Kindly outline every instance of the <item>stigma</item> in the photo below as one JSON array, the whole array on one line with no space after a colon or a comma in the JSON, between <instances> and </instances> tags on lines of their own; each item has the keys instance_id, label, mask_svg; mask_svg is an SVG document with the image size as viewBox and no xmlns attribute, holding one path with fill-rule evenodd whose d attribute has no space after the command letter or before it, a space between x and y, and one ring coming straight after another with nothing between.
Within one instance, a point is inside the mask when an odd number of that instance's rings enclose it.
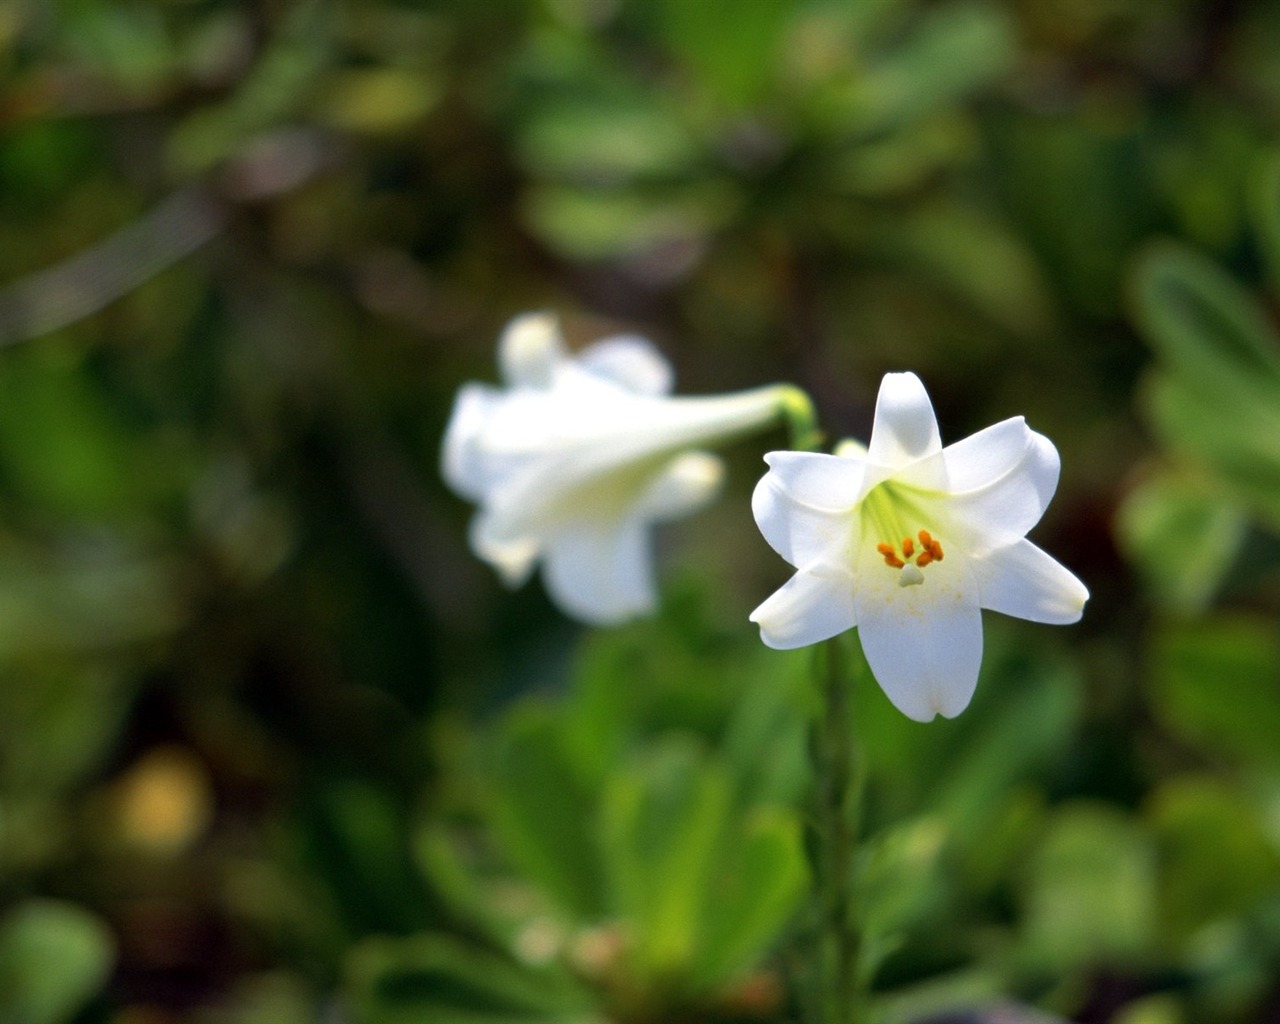
<instances>
[{"instance_id":1,"label":"stigma","mask_svg":"<svg viewBox=\"0 0 1280 1024\"><path fill-rule=\"evenodd\" d=\"M924 582L924 575L919 568L915 564L907 563L902 568L900 572L898 583L900 587L905 587L919 585Z\"/></svg>"}]
</instances>

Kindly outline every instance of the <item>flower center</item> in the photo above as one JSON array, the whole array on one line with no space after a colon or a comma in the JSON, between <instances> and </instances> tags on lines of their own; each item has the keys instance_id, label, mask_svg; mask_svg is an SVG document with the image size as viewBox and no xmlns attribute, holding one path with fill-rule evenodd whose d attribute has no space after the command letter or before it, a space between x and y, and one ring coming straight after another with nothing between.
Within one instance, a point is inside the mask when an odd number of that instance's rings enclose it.
<instances>
[{"instance_id":1,"label":"flower center","mask_svg":"<svg viewBox=\"0 0 1280 1024\"><path fill-rule=\"evenodd\" d=\"M904 587L918 585L924 582L924 576L921 570L933 562L943 560L944 553L939 541L932 537L928 530L922 529L917 533L918 541L909 536L903 538L899 547L886 542L877 543L876 549L882 555L887 566L900 570L899 585Z\"/></svg>"}]
</instances>

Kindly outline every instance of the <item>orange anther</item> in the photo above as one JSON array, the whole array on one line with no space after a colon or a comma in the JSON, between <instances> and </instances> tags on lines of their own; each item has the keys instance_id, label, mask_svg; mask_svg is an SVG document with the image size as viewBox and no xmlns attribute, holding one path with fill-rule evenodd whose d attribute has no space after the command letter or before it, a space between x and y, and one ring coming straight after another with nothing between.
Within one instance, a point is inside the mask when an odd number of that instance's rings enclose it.
<instances>
[{"instance_id":1,"label":"orange anther","mask_svg":"<svg viewBox=\"0 0 1280 1024\"><path fill-rule=\"evenodd\" d=\"M942 561L945 555L939 542L935 540L928 545L929 552L933 560Z\"/></svg>"},{"instance_id":2,"label":"orange anther","mask_svg":"<svg viewBox=\"0 0 1280 1024\"><path fill-rule=\"evenodd\" d=\"M896 554L895 549L890 545L886 543L880 543L876 545L876 550L883 555L888 556L892 556Z\"/></svg>"},{"instance_id":3,"label":"orange anther","mask_svg":"<svg viewBox=\"0 0 1280 1024\"><path fill-rule=\"evenodd\" d=\"M919 539L921 543L927 550L933 542L932 537L928 530L921 529L918 534Z\"/></svg>"},{"instance_id":4,"label":"orange anther","mask_svg":"<svg viewBox=\"0 0 1280 1024\"><path fill-rule=\"evenodd\" d=\"M885 563L891 567L896 568L902 568L905 563L894 554L892 552L884 554Z\"/></svg>"},{"instance_id":5,"label":"orange anther","mask_svg":"<svg viewBox=\"0 0 1280 1024\"><path fill-rule=\"evenodd\" d=\"M925 567L934 560L934 556L929 551L925 551L920 554L916 560L916 565L921 568Z\"/></svg>"},{"instance_id":6,"label":"orange anther","mask_svg":"<svg viewBox=\"0 0 1280 1024\"><path fill-rule=\"evenodd\" d=\"M902 551L905 558L910 559L914 553L914 543L910 537L905 537L902 542Z\"/></svg>"}]
</instances>

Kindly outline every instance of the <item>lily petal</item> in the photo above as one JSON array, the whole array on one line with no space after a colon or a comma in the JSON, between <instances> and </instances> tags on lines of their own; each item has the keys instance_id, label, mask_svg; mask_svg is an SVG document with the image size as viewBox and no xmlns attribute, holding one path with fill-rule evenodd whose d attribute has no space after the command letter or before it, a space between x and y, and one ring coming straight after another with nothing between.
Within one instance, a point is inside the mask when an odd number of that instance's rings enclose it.
<instances>
[{"instance_id":1,"label":"lily petal","mask_svg":"<svg viewBox=\"0 0 1280 1024\"><path fill-rule=\"evenodd\" d=\"M498 357L499 371L504 382L513 387L547 388L551 386L557 366L566 359L567 355L557 318L550 313L528 313L516 317L507 324L499 340Z\"/></svg>"},{"instance_id":2,"label":"lily petal","mask_svg":"<svg viewBox=\"0 0 1280 1024\"><path fill-rule=\"evenodd\" d=\"M667 395L674 387L674 375L670 364L649 340L637 335L620 335L600 340L585 347L578 352L576 362L582 368L621 386L630 392L648 395Z\"/></svg>"},{"instance_id":3,"label":"lily petal","mask_svg":"<svg viewBox=\"0 0 1280 1024\"><path fill-rule=\"evenodd\" d=\"M770 467L769 477L773 477L774 485L796 503L814 510L837 512L848 512L859 498L866 470L866 464L854 457L835 457L821 453L788 451L775 451L765 455L764 460Z\"/></svg>"},{"instance_id":4,"label":"lily petal","mask_svg":"<svg viewBox=\"0 0 1280 1024\"><path fill-rule=\"evenodd\" d=\"M1025 458L1034 433L1027 425L1023 417L1017 416L997 423L948 446L942 452L942 459L946 466L949 491L963 492L982 488L1016 470Z\"/></svg>"},{"instance_id":5,"label":"lily petal","mask_svg":"<svg viewBox=\"0 0 1280 1024\"><path fill-rule=\"evenodd\" d=\"M1027 441L1021 456L1001 475L970 489L946 495L946 516L963 531L971 554L978 556L1020 540L1040 520L1056 489L1060 471L1060 460L1055 446L1043 435L1027 430ZM953 461L961 468L958 474L979 480L979 471L995 468L1001 460L975 445L971 463L960 458L947 460L949 472Z\"/></svg>"},{"instance_id":6,"label":"lily petal","mask_svg":"<svg viewBox=\"0 0 1280 1024\"><path fill-rule=\"evenodd\" d=\"M834 511L809 505L796 500L783 484L783 474L771 470L757 484L752 497L752 511L758 527L769 545L790 564L798 568L808 568L847 561L847 551L851 536L851 523L848 509ZM842 489L845 481L837 480Z\"/></svg>"},{"instance_id":7,"label":"lily petal","mask_svg":"<svg viewBox=\"0 0 1280 1024\"><path fill-rule=\"evenodd\" d=\"M469 529L469 540L471 548L478 557L493 565L506 585L513 588L522 584L530 575L540 552L540 545L535 537L512 533L507 530L508 524L488 510L482 510L472 518Z\"/></svg>"},{"instance_id":8,"label":"lily petal","mask_svg":"<svg viewBox=\"0 0 1280 1024\"><path fill-rule=\"evenodd\" d=\"M483 440L486 429L502 402L502 394L495 389L481 384L468 384L461 388L456 399L446 428L441 455L441 473L447 484L459 494L472 500L479 500L485 493L491 477L484 448Z\"/></svg>"},{"instance_id":9,"label":"lily petal","mask_svg":"<svg viewBox=\"0 0 1280 1024\"><path fill-rule=\"evenodd\" d=\"M701 509L716 497L722 485L725 473L723 460L708 452L686 452L672 459L638 500L635 510L636 515L647 522L662 521L681 517Z\"/></svg>"},{"instance_id":10,"label":"lily petal","mask_svg":"<svg viewBox=\"0 0 1280 1024\"><path fill-rule=\"evenodd\" d=\"M882 563L873 551L860 557L855 606L860 640L873 674L892 703L906 716L925 723L939 714L951 719L967 708L976 687L981 661L983 642L978 591L963 557L949 555L946 561L929 565L924 582L911 586L900 586L898 573Z\"/></svg>"},{"instance_id":11,"label":"lily petal","mask_svg":"<svg viewBox=\"0 0 1280 1024\"><path fill-rule=\"evenodd\" d=\"M581 621L598 625L612 625L652 612L656 604L656 591L653 579L647 530L641 522L629 519L612 528L595 521L586 521L566 529L551 540L545 553L543 576L549 594L559 607Z\"/></svg>"},{"instance_id":12,"label":"lily petal","mask_svg":"<svg viewBox=\"0 0 1280 1024\"><path fill-rule=\"evenodd\" d=\"M878 394L868 456L869 461L881 466L898 468L942 451L939 429L931 402L920 379L912 372L885 374Z\"/></svg>"},{"instance_id":13,"label":"lily petal","mask_svg":"<svg viewBox=\"0 0 1280 1024\"><path fill-rule=\"evenodd\" d=\"M974 561L972 568L978 585L981 607L1019 618L1049 624L1071 624L1081 618L1089 592L1077 577L1036 545L1024 539L1008 547L997 549Z\"/></svg>"},{"instance_id":14,"label":"lily petal","mask_svg":"<svg viewBox=\"0 0 1280 1024\"><path fill-rule=\"evenodd\" d=\"M793 649L826 640L851 628L856 624L852 579L848 576L821 576L802 571L796 574L751 613L750 620L760 625L762 642L774 649Z\"/></svg>"},{"instance_id":15,"label":"lily petal","mask_svg":"<svg viewBox=\"0 0 1280 1024\"><path fill-rule=\"evenodd\" d=\"M557 530L557 522L577 521L589 513L597 522L617 522L628 514L628 507L643 500L667 464L684 450L705 444L716 444L763 425L776 416L777 388L768 388L703 398L650 398L625 394L609 385L615 396L596 418L580 405L555 403L554 396L526 390L506 397L487 431L488 459L503 468L499 486L488 487L485 507L506 523L505 533L549 536ZM653 496L659 507L637 509L634 514L660 519L673 517L675 496L664 510L662 494ZM708 491L708 462L684 466L686 489L698 475ZM575 411L583 422L573 424L566 415ZM537 422L539 416L550 424L544 431ZM612 422L599 423L604 416L612 416Z\"/></svg>"}]
</instances>

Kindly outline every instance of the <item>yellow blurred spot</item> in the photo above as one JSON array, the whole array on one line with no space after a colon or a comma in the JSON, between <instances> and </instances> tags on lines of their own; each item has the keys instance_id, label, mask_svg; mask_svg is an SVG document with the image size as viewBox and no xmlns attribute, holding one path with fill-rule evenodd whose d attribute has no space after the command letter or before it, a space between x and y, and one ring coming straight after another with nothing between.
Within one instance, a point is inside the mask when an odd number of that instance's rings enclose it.
<instances>
[{"instance_id":1,"label":"yellow blurred spot","mask_svg":"<svg viewBox=\"0 0 1280 1024\"><path fill-rule=\"evenodd\" d=\"M119 837L127 844L161 855L174 855L188 848L207 828L212 812L213 797L208 777L201 762L188 751L175 747L160 747L146 754L119 779L112 794Z\"/></svg>"},{"instance_id":2,"label":"yellow blurred spot","mask_svg":"<svg viewBox=\"0 0 1280 1024\"><path fill-rule=\"evenodd\" d=\"M389 133L407 128L430 112L439 97L439 91L435 85L419 74L391 67L347 72L337 77L319 111L320 116L334 126L356 132Z\"/></svg>"}]
</instances>

